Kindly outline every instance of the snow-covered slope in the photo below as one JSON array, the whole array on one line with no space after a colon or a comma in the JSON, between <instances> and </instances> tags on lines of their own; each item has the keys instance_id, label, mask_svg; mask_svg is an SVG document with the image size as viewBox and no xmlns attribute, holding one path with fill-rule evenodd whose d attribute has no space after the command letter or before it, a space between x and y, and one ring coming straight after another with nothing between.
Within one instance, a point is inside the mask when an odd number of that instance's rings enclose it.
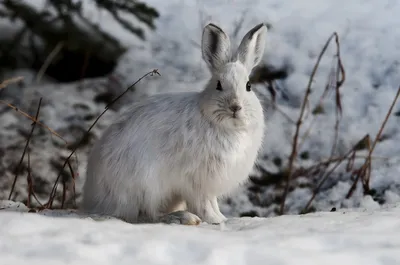
<instances>
[{"instance_id":1,"label":"snow-covered slope","mask_svg":"<svg viewBox=\"0 0 400 265\"><path fill-rule=\"evenodd\" d=\"M322 212L298 216L291 215L268 218L233 218L220 225L210 225L202 224L198 226L162 225L132 225L116 220L95 221L89 217L75 218L67 213L57 217L47 216L31 213L0 212L0 250L1 264L30 265L64 264L85 265L119 264L152 265L170 264L217 265L256 264L283 265L305 264L312 265L324 264L328 265L347 264L380 265L400 264L400 205L392 205L378 211L353 210L340 212Z\"/></svg>"}]
</instances>

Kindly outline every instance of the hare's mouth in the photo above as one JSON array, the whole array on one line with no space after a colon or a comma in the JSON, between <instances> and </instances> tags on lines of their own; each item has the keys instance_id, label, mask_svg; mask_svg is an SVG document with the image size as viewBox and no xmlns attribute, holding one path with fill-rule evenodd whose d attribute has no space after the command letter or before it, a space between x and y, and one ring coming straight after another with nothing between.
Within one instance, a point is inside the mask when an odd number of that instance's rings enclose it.
<instances>
[{"instance_id":1,"label":"hare's mouth","mask_svg":"<svg viewBox=\"0 0 400 265\"><path fill-rule=\"evenodd\" d=\"M228 115L233 119L241 119L243 115L243 113L239 112L232 112Z\"/></svg>"}]
</instances>

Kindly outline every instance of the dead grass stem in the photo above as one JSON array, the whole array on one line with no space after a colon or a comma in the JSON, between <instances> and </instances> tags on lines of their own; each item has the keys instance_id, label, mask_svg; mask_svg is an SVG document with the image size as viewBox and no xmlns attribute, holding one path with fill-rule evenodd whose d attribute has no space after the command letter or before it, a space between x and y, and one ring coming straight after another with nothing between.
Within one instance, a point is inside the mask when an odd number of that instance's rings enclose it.
<instances>
[{"instance_id":1,"label":"dead grass stem","mask_svg":"<svg viewBox=\"0 0 400 265\"><path fill-rule=\"evenodd\" d=\"M294 134L292 144L292 150L289 159L286 175L286 182L282 198L279 212L281 215L284 214L285 208L285 203L289 190L292 174L294 170L294 163L297 155L298 149L298 142L300 133L300 129L303 122L303 118L305 111L306 107L309 103L309 97L311 93L311 87L321 61L332 39L334 38L336 42L337 52L337 68L336 70L338 74L335 75L336 79L335 85L335 89L337 94L336 101L337 109L338 107L340 114L342 110L340 99L339 89L344 82L344 68L341 61L340 54L340 45L338 33L334 32L328 39L322 49L320 53L314 66L307 85L301 107L299 116L296 123L295 133ZM328 84L325 90L328 90L330 86ZM328 82L329 84L333 82Z\"/></svg>"}]
</instances>

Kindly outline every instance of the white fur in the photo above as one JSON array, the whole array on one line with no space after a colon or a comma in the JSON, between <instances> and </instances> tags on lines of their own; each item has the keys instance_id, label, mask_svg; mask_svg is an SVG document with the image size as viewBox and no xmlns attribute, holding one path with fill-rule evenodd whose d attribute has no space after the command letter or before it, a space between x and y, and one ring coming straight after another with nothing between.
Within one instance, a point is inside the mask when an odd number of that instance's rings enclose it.
<instances>
[{"instance_id":1,"label":"white fur","mask_svg":"<svg viewBox=\"0 0 400 265\"><path fill-rule=\"evenodd\" d=\"M93 147L88 159L86 182L84 186L82 207L83 211L112 215L133 223L138 222L157 222L163 215L180 210L186 205L188 211L198 216L204 221L210 223L219 223L225 219L218 207L217 198L225 195L236 188L248 178L262 143L264 124L262 107L254 92L245 91L251 69L260 62L264 49L266 27L260 24L252 29L243 39L236 53L231 55L229 37L218 27L210 23L204 29L202 39L202 55L213 75L203 91L156 95L134 103L118 120L108 128ZM234 118L229 108L234 103L242 108ZM223 91L216 90L218 79L222 85Z\"/></svg>"}]
</instances>

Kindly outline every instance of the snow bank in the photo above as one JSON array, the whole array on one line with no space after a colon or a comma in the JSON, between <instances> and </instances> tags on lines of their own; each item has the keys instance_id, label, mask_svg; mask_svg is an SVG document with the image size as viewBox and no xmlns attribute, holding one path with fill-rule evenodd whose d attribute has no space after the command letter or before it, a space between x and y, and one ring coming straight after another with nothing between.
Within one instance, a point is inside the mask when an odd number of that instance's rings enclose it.
<instances>
[{"instance_id":1,"label":"snow bank","mask_svg":"<svg viewBox=\"0 0 400 265\"><path fill-rule=\"evenodd\" d=\"M45 216L32 213L0 212L0 255L2 264L30 265L63 264L120 264L144 264L148 265L169 264L223 265L246 264L292 265L297 264L325 264L329 265L346 264L362 264L367 265L388 264L398 264L400 260L400 222L400 205L392 205L378 211L353 210L338 212L322 212L298 216L286 216L267 218L233 218L220 225L210 225L202 224L196 227L157 224L147 225L133 225L116 220L95 221L89 218L81 219L72 217L67 213L60 217Z\"/></svg>"}]
</instances>

